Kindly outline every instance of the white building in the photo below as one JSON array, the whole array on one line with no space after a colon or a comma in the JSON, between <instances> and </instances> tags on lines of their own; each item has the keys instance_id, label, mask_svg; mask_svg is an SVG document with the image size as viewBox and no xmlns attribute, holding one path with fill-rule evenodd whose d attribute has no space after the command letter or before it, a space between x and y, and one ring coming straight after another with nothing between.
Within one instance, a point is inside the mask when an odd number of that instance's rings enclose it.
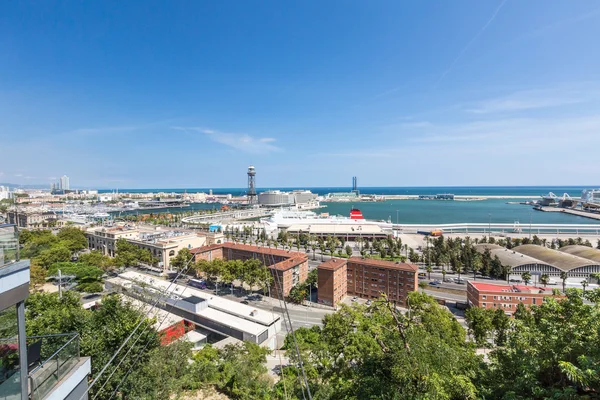
<instances>
[{"instance_id":1,"label":"white building","mask_svg":"<svg viewBox=\"0 0 600 400\"><path fill-rule=\"evenodd\" d=\"M65 175L63 175L60 179L60 189L64 191L65 190L70 190L70 186L69 177Z\"/></svg>"},{"instance_id":2,"label":"white building","mask_svg":"<svg viewBox=\"0 0 600 400\"><path fill-rule=\"evenodd\" d=\"M5 186L0 186L0 200L10 199L12 195L9 188Z\"/></svg>"}]
</instances>

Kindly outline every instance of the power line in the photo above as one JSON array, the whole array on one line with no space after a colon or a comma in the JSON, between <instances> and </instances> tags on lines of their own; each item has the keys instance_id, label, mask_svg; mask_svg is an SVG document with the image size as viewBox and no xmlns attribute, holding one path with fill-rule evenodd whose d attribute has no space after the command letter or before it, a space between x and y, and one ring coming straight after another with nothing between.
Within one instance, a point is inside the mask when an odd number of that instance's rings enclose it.
<instances>
[{"instance_id":1,"label":"power line","mask_svg":"<svg viewBox=\"0 0 600 400\"><path fill-rule=\"evenodd\" d=\"M117 356L131 339L148 316L151 313L158 303L161 297L158 297L156 301L152 306L140 320L134 329L117 350L111 357L91 383L87 388L79 399L82 400L88 393L97 382ZM177 280L183 271L185 269L181 269L175 278L164 291L167 292L175 280ZM189 269L190 264L194 257L192 257L188 262L186 266L185 270ZM110 378L108 378L100 390L104 387ZM115 373L113 369L113 371L110 376ZM95 398L99 394L96 394Z\"/></svg>"}]
</instances>

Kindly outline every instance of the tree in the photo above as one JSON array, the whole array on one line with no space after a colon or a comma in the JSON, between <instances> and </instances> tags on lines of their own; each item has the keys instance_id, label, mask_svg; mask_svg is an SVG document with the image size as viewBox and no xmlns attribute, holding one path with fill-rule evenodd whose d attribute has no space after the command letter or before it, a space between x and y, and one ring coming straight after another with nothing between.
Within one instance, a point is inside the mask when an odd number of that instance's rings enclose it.
<instances>
[{"instance_id":1,"label":"tree","mask_svg":"<svg viewBox=\"0 0 600 400\"><path fill-rule=\"evenodd\" d=\"M588 282L587 280L583 280L581 283L581 284L583 288L583 292L585 295L586 287L588 286Z\"/></svg>"},{"instance_id":2,"label":"tree","mask_svg":"<svg viewBox=\"0 0 600 400\"><path fill-rule=\"evenodd\" d=\"M353 253L353 251L350 245L346 245L345 248L345 252L348 257L351 257Z\"/></svg>"},{"instance_id":3,"label":"tree","mask_svg":"<svg viewBox=\"0 0 600 400\"><path fill-rule=\"evenodd\" d=\"M103 291L103 287L101 283L103 271L97 267L79 263L67 262L54 263L48 270L49 275L57 275L59 269L63 275L74 275L78 290L91 293Z\"/></svg>"},{"instance_id":4,"label":"tree","mask_svg":"<svg viewBox=\"0 0 600 400\"><path fill-rule=\"evenodd\" d=\"M30 287L35 291L38 287L43 285L46 281L47 274L47 270L44 268L34 264L30 265Z\"/></svg>"},{"instance_id":5,"label":"tree","mask_svg":"<svg viewBox=\"0 0 600 400\"><path fill-rule=\"evenodd\" d=\"M530 273L527 271L526 271L521 274L521 275L523 282L524 280L525 285L528 285L531 280L531 273Z\"/></svg>"},{"instance_id":6,"label":"tree","mask_svg":"<svg viewBox=\"0 0 600 400\"><path fill-rule=\"evenodd\" d=\"M489 363L482 364L483 372L479 386L482 390L482 398L491 399L594 398L600 390L600 366L599 327L600 308L596 305L584 303L581 291L576 289L568 289L564 299L547 298L541 305L533 306L531 312L519 306L508 331L505 345L489 354Z\"/></svg>"},{"instance_id":7,"label":"tree","mask_svg":"<svg viewBox=\"0 0 600 400\"><path fill-rule=\"evenodd\" d=\"M494 309L489 309L478 307L471 307L465 311L465 319L469 328L469 332L473 337L479 347L485 347L489 344L487 341L490 333L492 332L493 328Z\"/></svg>"},{"instance_id":8,"label":"tree","mask_svg":"<svg viewBox=\"0 0 600 400\"><path fill-rule=\"evenodd\" d=\"M304 283L299 283L294 286L291 289L288 296L290 301L297 304L301 304L306 298L308 294L307 285Z\"/></svg>"},{"instance_id":9,"label":"tree","mask_svg":"<svg viewBox=\"0 0 600 400\"><path fill-rule=\"evenodd\" d=\"M178 270L182 270L191 264L192 260L193 260L194 256L187 247L182 249L180 249L176 256L170 260L170 264L171 268Z\"/></svg>"},{"instance_id":10,"label":"tree","mask_svg":"<svg viewBox=\"0 0 600 400\"><path fill-rule=\"evenodd\" d=\"M426 272L428 273L428 279L431 280L431 277L432 267L428 265L426 268Z\"/></svg>"},{"instance_id":11,"label":"tree","mask_svg":"<svg viewBox=\"0 0 600 400\"><path fill-rule=\"evenodd\" d=\"M568 276L567 272L563 271L560 274L560 278L562 281L563 293L565 292L566 288L566 283Z\"/></svg>"},{"instance_id":12,"label":"tree","mask_svg":"<svg viewBox=\"0 0 600 400\"><path fill-rule=\"evenodd\" d=\"M114 260L111 258L102 254L100 251L95 250L88 253L82 254L79 256L78 261L83 264L91 265L106 271L106 270L110 270L114 268Z\"/></svg>"},{"instance_id":13,"label":"tree","mask_svg":"<svg viewBox=\"0 0 600 400\"><path fill-rule=\"evenodd\" d=\"M84 249L88 247L88 241L86 237L84 232L80 229L75 227L64 227L57 233L57 237L62 244L68 248L71 252L75 252Z\"/></svg>"},{"instance_id":14,"label":"tree","mask_svg":"<svg viewBox=\"0 0 600 400\"><path fill-rule=\"evenodd\" d=\"M71 251L66 247L62 245L56 245L51 248L42 251L34 260L36 264L42 267L47 268L51 265L58 262L66 262L70 261L71 257Z\"/></svg>"},{"instance_id":15,"label":"tree","mask_svg":"<svg viewBox=\"0 0 600 400\"><path fill-rule=\"evenodd\" d=\"M544 288L546 287L550 279L548 275L546 274L542 274L540 277L540 282L543 284Z\"/></svg>"}]
</instances>

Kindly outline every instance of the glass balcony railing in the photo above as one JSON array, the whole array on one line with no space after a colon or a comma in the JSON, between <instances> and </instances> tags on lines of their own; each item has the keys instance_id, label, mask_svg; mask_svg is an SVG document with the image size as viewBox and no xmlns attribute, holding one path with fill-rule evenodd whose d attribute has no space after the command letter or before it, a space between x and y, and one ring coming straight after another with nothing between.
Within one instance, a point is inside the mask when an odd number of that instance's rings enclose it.
<instances>
[{"instance_id":1,"label":"glass balcony railing","mask_svg":"<svg viewBox=\"0 0 600 400\"><path fill-rule=\"evenodd\" d=\"M18 342L17 337L1 338L0 341L0 399L5 400L21 400L21 384L19 362Z\"/></svg>"},{"instance_id":2,"label":"glass balcony railing","mask_svg":"<svg viewBox=\"0 0 600 400\"><path fill-rule=\"evenodd\" d=\"M0 224L0 269L4 266L12 263L19 260L19 245L18 230L15 225L4 224Z\"/></svg>"},{"instance_id":3,"label":"glass balcony railing","mask_svg":"<svg viewBox=\"0 0 600 400\"><path fill-rule=\"evenodd\" d=\"M73 368L78 364L80 359L79 346L79 336L76 332L75 333L62 334L28 337L28 341L29 387L31 400L37 400L45 398L61 380L65 378Z\"/></svg>"}]
</instances>

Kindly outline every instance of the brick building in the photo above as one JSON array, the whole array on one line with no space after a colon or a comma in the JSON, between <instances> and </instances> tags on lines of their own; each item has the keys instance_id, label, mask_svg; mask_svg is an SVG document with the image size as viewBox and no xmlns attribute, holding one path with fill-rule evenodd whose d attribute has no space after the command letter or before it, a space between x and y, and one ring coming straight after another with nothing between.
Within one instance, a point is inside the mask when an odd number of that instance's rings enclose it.
<instances>
[{"instance_id":1,"label":"brick building","mask_svg":"<svg viewBox=\"0 0 600 400\"><path fill-rule=\"evenodd\" d=\"M347 259L340 259L332 258L318 266L318 302L325 305L334 306L346 296L347 292Z\"/></svg>"},{"instance_id":2,"label":"brick building","mask_svg":"<svg viewBox=\"0 0 600 400\"><path fill-rule=\"evenodd\" d=\"M319 302L333 306L347 295L370 299L378 298L382 293L386 294L389 300L394 301L399 305L404 305L408 293L418 289L418 266L411 264L401 263L357 257L352 257L346 260L331 259L319 266Z\"/></svg>"},{"instance_id":3,"label":"brick building","mask_svg":"<svg viewBox=\"0 0 600 400\"><path fill-rule=\"evenodd\" d=\"M274 275L271 290L271 296L278 298L281 291L284 297L287 297L292 287L299 283L303 282L307 279L308 271L308 257L306 254L284 250L226 242L228 243L216 244L192 249L191 251L195 256L195 261L202 259L210 261L216 259L235 260L258 259L269 268Z\"/></svg>"},{"instance_id":4,"label":"brick building","mask_svg":"<svg viewBox=\"0 0 600 400\"><path fill-rule=\"evenodd\" d=\"M521 303L527 306L542 304L546 297L553 295L551 289L531 286L519 285L502 285L479 282L468 281L467 288L467 299L470 306L486 308L498 308L503 309L506 313L511 314L515 312L518 304Z\"/></svg>"}]
</instances>

